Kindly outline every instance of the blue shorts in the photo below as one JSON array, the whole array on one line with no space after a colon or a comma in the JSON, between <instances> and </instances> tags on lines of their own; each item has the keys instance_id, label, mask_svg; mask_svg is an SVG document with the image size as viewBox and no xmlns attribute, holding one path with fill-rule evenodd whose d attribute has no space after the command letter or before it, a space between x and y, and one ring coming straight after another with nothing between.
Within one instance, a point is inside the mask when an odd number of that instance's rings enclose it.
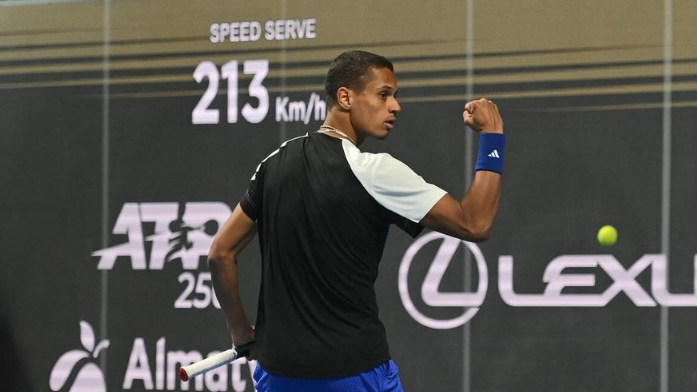
<instances>
[{"instance_id":1,"label":"blue shorts","mask_svg":"<svg viewBox=\"0 0 697 392\"><path fill-rule=\"evenodd\" d=\"M331 379L315 379L286 377L274 375L267 372L257 363L253 376L257 392L404 392L398 374L398 368L393 361L389 360L368 371L350 377Z\"/></svg>"}]
</instances>

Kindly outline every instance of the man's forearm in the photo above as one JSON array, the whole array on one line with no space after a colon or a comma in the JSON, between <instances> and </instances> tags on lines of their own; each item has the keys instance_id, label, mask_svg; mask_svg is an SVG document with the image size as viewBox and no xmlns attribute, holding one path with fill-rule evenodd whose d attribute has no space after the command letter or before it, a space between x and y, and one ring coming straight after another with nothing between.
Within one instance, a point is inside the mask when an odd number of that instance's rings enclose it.
<instances>
[{"instance_id":1,"label":"man's forearm","mask_svg":"<svg viewBox=\"0 0 697 392\"><path fill-rule=\"evenodd\" d=\"M465 215L464 220L470 223L470 227L473 232L478 233L484 238L488 237L492 227L498 208L500 196L501 182L501 175L495 172L483 171L477 171L466 195L461 201L462 212Z\"/></svg>"},{"instance_id":2,"label":"man's forearm","mask_svg":"<svg viewBox=\"0 0 697 392\"><path fill-rule=\"evenodd\" d=\"M239 292L239 285L238 272L236 260L236 254L227 251L226 254L218 255L209 258L208 262L211 273L214 289L226 318L229 332L234 344L239 345L253 339L254 334L243 307Z\"/></svg>"}]
</instances>

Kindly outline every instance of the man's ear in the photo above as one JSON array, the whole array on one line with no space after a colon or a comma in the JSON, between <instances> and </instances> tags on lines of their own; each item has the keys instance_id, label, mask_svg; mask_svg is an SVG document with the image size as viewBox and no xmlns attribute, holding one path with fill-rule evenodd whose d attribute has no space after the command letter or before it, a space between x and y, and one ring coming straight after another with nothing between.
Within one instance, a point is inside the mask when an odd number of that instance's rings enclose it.
<instances>
[{"instance_id":1,"label":"man's ear","mask_svg":"<svg viewBox=\"0 0 697 392\"><path fill-rule=\"evenodd\" d=\"M350 110L352 101L352 91L346 87L340 87L337 91L337 102L342 109L346 110Z\"/></svg>"}]
</instances>

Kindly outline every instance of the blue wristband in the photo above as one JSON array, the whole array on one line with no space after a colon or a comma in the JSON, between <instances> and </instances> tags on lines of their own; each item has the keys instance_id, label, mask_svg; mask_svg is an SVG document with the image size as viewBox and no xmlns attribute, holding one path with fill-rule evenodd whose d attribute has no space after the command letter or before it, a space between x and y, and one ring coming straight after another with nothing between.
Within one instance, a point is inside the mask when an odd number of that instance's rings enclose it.
<instances>
[{"instance_id":1,"label":"blue wristband","mask_svg":"<svg viewBox=\"0 0 697 392\"><path fill-rule=\"evenodd\" d=\"M506 140L504 134L492 133L481 133L479 137L479 150L475 170L477 171L481 170L490 171L502 174L504 156L504 152Z\"/></svg>"}]
</instances>

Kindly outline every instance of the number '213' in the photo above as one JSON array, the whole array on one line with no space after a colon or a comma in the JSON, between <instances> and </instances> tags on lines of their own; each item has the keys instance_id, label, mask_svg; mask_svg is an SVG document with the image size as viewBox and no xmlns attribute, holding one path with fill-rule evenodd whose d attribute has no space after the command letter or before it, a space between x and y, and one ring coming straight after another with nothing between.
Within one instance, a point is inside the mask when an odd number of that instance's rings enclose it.
<instances>
[{"instance_id":1,"label":"number '213'","mask_svg":"<svg viewBox=\"0 0 697 392\"><path fill-rule=\"evenodd\" d=\"M269 65L268 60L248 60L243 62L243 74L253 74L249 87L249 96L258 99L259 103L257 107L253 107L250 103L246 103L241 110L242 115L249 123L258 123L264 120L268 112L269 106L269 94L267 88L262 84L268 73ZM209 81L208 87L192 112L192 124L218 124L220 120L219 110L208 108L218 92L219 82L221 74L214 63L210 61L204 61L197 66L193 74L195 81L200 84L206 77ZM227 80L227 123L238 123L238 61L230 61L221 66L222 78Z\"/></svg>"}]
</instances>

